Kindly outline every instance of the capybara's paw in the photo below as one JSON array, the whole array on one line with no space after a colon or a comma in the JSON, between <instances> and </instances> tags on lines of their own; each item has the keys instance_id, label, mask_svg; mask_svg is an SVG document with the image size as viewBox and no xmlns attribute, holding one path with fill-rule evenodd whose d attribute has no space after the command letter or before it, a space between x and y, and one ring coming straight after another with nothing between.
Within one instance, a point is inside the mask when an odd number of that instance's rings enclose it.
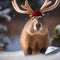
<instances>
[{"instance_id":1,"label":"capybara's paw","mask_svg":"<svg viewBox=\"0 0 60 60\"><path fill-rule=\"evenodd\" d=\"M41 54L42 53L45 53L46 49L47 48L44 48L40 49Z\"/></svg>"},{"instance_id":2,"label":"capybara's paw","mask_svg":"<svg viewBox=\"0 0 60 60\"><path fill-rule=\"evenodd\" d=\"M30 55L32 54L32 50L29 46L27 49L27 54Z\"/></svg>"}]
</instances>

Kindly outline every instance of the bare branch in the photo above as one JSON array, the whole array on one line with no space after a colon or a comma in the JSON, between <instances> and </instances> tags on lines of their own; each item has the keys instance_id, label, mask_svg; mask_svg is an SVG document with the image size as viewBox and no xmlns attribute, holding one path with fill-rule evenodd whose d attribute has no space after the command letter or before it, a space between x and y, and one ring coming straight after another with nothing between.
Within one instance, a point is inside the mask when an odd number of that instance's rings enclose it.
<instances>
[{"instance_id":1,"label":"bare branch","mask_svg":"<svg viewBox=\"0 0 60 60\"><path fill-rule=\"evenodd\" d=\"M25 10L21 10L18 6L16 2L16 0L13 0L12 3L12 4L14 8L18 13L25 14L31 14L32 11L30 10L32 10L29 5L27 0L25 1L25 5L21 8L27 9ZM27 5L29 8L24 7Z\"/></svg>"},{"instance_id":2,"label":"bare branch","mask_svg":"<svg viewBox=\"0 0 60 60\"><path fill-rule=\"evenodd\" d=\"M51 2L52 1L46 0L42 6L41 9L42 10L45 8L47 8L45 7L51 4Z\"/></svg>"},{"instance_id":3,"label":"bare branch","mask_svg":"<svg viewBox=\"0 0 60 60\"><path fill-rule=\"evenodd\" d=\"M28 2L28 0L26 0L25 3L25 5L21 5L21 7L28 10L29 11L33 12L33 11L30 6Z\"/></svg>"},{"instance_id":4,"label":"bare branch","mask_svg":"<svg viewBox=\"0 0 60 60\"><path fill-rule=\"evenodd\" d=\"M60 1L60 0L56 0L54 4L52 6L48 7L46 6L49 6L52 2L53 1L46 0L40 10L44 13L45 12L50 11L54 9L59 5Z\"/></svg>"}]
</instances>

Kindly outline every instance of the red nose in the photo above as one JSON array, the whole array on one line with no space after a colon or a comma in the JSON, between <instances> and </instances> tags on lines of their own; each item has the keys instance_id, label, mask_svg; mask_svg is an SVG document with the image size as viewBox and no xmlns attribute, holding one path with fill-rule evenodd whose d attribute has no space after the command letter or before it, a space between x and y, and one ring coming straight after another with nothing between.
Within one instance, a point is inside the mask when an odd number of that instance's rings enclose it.
<instances>
[{"instance_id":1,"label":"red nose","mask_svg":"<svg viewBox=\"0 0 60 60\"><path fill-rule=\"evenodd\" d=\"M34 11L31 15L31 17L36 16L42 16L43 14L39 11L38 10Z\"/></svg>"}]
</instances>

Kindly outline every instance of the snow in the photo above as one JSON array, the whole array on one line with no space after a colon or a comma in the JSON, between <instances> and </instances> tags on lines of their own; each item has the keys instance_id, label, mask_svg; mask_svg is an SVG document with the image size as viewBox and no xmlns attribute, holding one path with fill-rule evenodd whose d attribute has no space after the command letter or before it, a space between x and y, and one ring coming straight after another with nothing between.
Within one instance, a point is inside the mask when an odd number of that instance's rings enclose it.
<instances>
[{"instance_id":1,"label":"snow","mask_svg":"<svg viewBox=\"0 0 60 60\"><path fill-rule=\"evenodd\" d=\"M15 41L10 43L7 48L8 51L17 51L21 50L20 43L20 37L18 36L14 36L16 37L13 37Z\"/></svg>"},{"instance_id":2,"label":"snow","mask_svg":"<svg viewBox=\"0 0 60 60\"><path fill-rule=\"evenodd\" d=\"M9 37L5 35L1 34L0 33L0 38L2 38L3 42L6 43L10 44L11 42Z\"/></svg>"},{"instance_id":3,"label":"snow","mask_svg":"<svg viewBox=\"0 0 60 60\"><path fill-rule=\"evenodd\" d=\"M60 35L60 24L58 25L57 25L55 29L58 30L58 31Z\"/></svg>"},{"instance_id":4,"label":"snow","mask_svg":"<svg viewBox=\"0 0 60 60\"><path fill-rule=\"evenodd\" d=\"M4 47L4 44L0 43L0 46L3 47Z\"/></svg>"},{"instance_id":5,"label":"snow","mask_svg":"<svg viewBox=\"0 0 60 60\"><path fill-rule=\"evenodd\" d=\"M6 26L1 24L0 25L0 30L8 31L6 30L8 30Z\"/></svg>"},{"instance_id":6,"label":"snow","mask_svg":"<svg viewBox=\"0 0 60 60\"><path fill-rule=\"evenodd\" d=\"M60 48L58 48L59 51L57 53L56 50L55 51L56 53L50 54L46 55L48 54L42 54L34 55L24 56L23 51L10 52L0 52L0 60L60 60L60 52ZM50 48L51 50L52 48L52 47L51 45ZM57 48L55 47L53 47L53 48ZM53 52L54 52L54 51L53 50Z\"/></svg>"},{"instance_id":7,"label":"snow","mask_svg":"<svg viewBox=\"0 0 60 60\"><path fill-rule=\"evenodd\" d=\"M59 49L60 51L60 48L51 46L49 46L46 51L45 54L48 54L55 51Z\"/></svg>"},{"instance_id":8,"label":"snow","mask_svg":"<svg viewBox=\"0 0 60 60\"><path fill-rule=\"evenodd\" d=\"M2 38L3 42L4 43L8 43L8 45L6 47L5 51L17 51L21 50L20 39L20 35L13 36L9 38L9 37L2 34L0 34L0 38Z\"/></svg>"},{"instance_id":9,"label":"snow","mask_svg":"<svg viewBox=\"0 0 60 60\"><path fill-rule=\"evenodd\" d=\"M2 9L2 6L0 6L0 9Z\"/></svg>"},{"instance_id":10,"label":"snow","mask_svg":"<svg viewBox=\"0 0 60 60\"><path fill-rule=\"evenodd\" d=\"M12 11L11 10L10 8L7 8L1 11L0 12L0 17L5 18L6 18L6 19L9 23L11 20L11 16L8 14ZM3 31L1 30L6 31L9 29L6 27L6 26L0 23L0 30ZM0 10L2 8L0 5ZM2 20L2 19L1 18L1 20Z\"/></svg>"},{"instance_id":11,"label":"snow","mask_svg":"<svg viewBox=\"0 0 60 60\"><path fill-rule=\"evenodd\" d=\"M6 51L17 51L21 50L20 39L20 35L15 36L11 37L11 41L12 40L14 41L10 43L6 49L8 50Z\"/></svg>"},{"instance_id":12,"label":"snow","mask_svg":"<svg viewBox=\"0 0 60 60\"><path fill-rule=\"evenodd\" d=\"M7 9L0 11L0 15L3 19L3 17L6 18L8 22L11 21L11 17L7 14L9 14L11 10L12 9L8 8Z\"/></svg>"}]
</instances>

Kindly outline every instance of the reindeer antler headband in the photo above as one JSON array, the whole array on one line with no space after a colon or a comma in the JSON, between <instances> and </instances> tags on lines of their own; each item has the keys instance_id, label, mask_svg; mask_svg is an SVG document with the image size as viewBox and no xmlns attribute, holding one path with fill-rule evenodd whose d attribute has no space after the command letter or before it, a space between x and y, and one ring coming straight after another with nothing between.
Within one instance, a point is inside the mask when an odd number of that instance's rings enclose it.
<instances>
[{"instance_id":1,"label":"reindeer antler headband","mask_svg":"<svg viewBox=\"0 0 60 60\"><path fill-rule=\"evenodd\" d=\"M15 10L19 13L21 13L21 14L29 14L33 16L42 16L45 12L50 11L54 9L59 5L60 2L60 0L56 0L55 3L52 6L49 6L53 2L48 0L45 0L44 4L42 6L39 11L33 11L28 2L28 0L25 1L25 5L21 5L22 8L26 10L22 10L18 7L18 5L17 5L16 0L14 0L12 1L12 4ZM49 6L49 7L48 7Z\"/></svg>"}]
</instances>

